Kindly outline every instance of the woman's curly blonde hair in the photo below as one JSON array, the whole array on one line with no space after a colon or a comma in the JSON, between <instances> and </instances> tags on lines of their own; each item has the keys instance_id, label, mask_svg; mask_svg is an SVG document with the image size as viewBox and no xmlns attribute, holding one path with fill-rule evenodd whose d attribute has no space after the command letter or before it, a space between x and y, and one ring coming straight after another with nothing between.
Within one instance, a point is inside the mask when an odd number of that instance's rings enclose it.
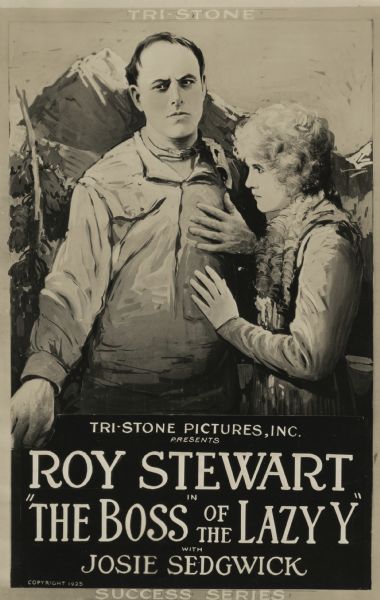
<instances>
[{"instance_id":1,"label":"woman's curly blonde hair","mask_svg":"<svg viewBox=\"0 0 380 600\"><path fill-rule=\"evenodd\" d=\"M253 157L258 162L275 171L279 182L285 186L289 197L293 198L301 193L307 195L313 195L323 189L328 196L332 193L331 172L331 154L334 147L334 135L329 129L327 120L320 117L314 112L294 103L287 104L276 104L260 109L237 127L235 133L235 153L241 160L248 161Z\"/></svg>"}]
</instances>

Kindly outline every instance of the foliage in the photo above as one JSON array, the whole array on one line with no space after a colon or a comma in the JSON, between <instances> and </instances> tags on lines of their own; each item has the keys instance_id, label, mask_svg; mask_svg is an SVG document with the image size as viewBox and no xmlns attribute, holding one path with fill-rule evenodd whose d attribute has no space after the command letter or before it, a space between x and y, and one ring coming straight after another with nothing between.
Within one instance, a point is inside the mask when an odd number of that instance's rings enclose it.
<instances>
[{"instance_id":1,"label":"foliage","mask_svg":"<svg viewBox=\"0 0 380 600\"><path fill-rule=\"evenodd\" d=\"M48 241L54 241L63 238L67 229L70 202L74 183L66 179L61 170L59 162L59 154L53 147L47 148L39 148L39 169L41 192L41 199L43 222L43 231ZM18 153L14 154L10 160L10 194L13 200L10 210L10 220L11 230L8 244L11 251L22 252L32 245L35 225L34 220L34 197L33 178L30 151L23 149Z\"/></svg>"},{"instance_id":2,"label":"foliage","mask_svg":"<svg viewBox=\"0 0 380 600\"><path fill-rule=\"evenodd\" d=\"M8 244L11 251L14 251L18 253L26 249L30 243L30 237L32 222L33 221L31 196L29 195L24 198L18 199L20 203L11 205L10 208L10 218L11 230Z\"/></svg>"},{"instance_id":3,"label":"foliage","mask_svg":"<svg viewBox=\"0 0 380 600\"><path fill-rule=\"evenodd\" d=\"M22 256L19 261L12 266L9 271L9 274L12 278L12 284L17 288L21 288L25 291L35 288L39 291L43 285L46 276L48 271L45 261L39 256L35 250L27 250Z\"/></svg>"}]
</instances>

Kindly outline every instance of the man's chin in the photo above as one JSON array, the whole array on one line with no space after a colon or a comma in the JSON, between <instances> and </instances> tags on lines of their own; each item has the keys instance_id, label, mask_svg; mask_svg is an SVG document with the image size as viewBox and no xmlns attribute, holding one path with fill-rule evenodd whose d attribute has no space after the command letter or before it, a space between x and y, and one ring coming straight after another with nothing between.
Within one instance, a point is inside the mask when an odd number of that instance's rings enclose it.
<instances>
[{"instance_id":1,"label":"man's chin","mask_svg":"<svg viewBox=\"0 0 380 600\"><path fill-rule=\"evenodd\" d=\"M189 126L189 124L180 124L166 128L165 135L172 139L182 139L190 137L197 132L197 126Z\"/></svg>"}]
</instances>

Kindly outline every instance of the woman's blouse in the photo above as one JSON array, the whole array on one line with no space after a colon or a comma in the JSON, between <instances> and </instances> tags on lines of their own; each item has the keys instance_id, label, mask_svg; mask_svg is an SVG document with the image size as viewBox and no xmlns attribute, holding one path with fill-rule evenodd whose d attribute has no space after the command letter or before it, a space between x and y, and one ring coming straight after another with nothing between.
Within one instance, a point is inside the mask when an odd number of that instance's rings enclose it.
<instances>
[{"instance_id":1,"label":"woman's blouse","mask_svg":"<svg viewBox=\"0 0 380 600\"><path fill-rule=\"evenodd\" d=\"M361 288L362 270L360 257L349 240L339 234L337 224L327 224L313 229L304 240L299 250L297 258L297 267L300 268L294 318L289 325L289 333L274 333L240 318L232 319L218 329L218 333L244 354L275 372L284 372L291 377L312 381L320 380L333 372L338 361L344 354L350 330L358 308Z\"/></svg>"}]
</instances>

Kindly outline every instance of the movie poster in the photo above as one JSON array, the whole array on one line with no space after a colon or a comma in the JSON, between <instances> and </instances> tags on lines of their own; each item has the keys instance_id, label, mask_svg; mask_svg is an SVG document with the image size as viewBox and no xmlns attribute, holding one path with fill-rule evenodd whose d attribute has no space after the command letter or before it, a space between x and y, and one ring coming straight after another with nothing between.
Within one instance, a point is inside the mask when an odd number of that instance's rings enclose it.
<instances>
[{"instance_id":1,"label":"movie poster","mask_svg":"<svg viewBox=\"0 0 380 600\"><path fill-rule=\"evenodd\" d=\"M375 593L376 509L373 457L376 449L373 367L374 277L374 168L376 55L379 14L376 9L260 9L253 6L151 7L127 5L120 8L3 9L2 27L4 137L2 223L4 389L11 398L12 449L2 448L10 473L4 489L10 546L3 545L5 597L152 600L281 600L287 598L370 598Z\"/></svg>"}]
</instances>

